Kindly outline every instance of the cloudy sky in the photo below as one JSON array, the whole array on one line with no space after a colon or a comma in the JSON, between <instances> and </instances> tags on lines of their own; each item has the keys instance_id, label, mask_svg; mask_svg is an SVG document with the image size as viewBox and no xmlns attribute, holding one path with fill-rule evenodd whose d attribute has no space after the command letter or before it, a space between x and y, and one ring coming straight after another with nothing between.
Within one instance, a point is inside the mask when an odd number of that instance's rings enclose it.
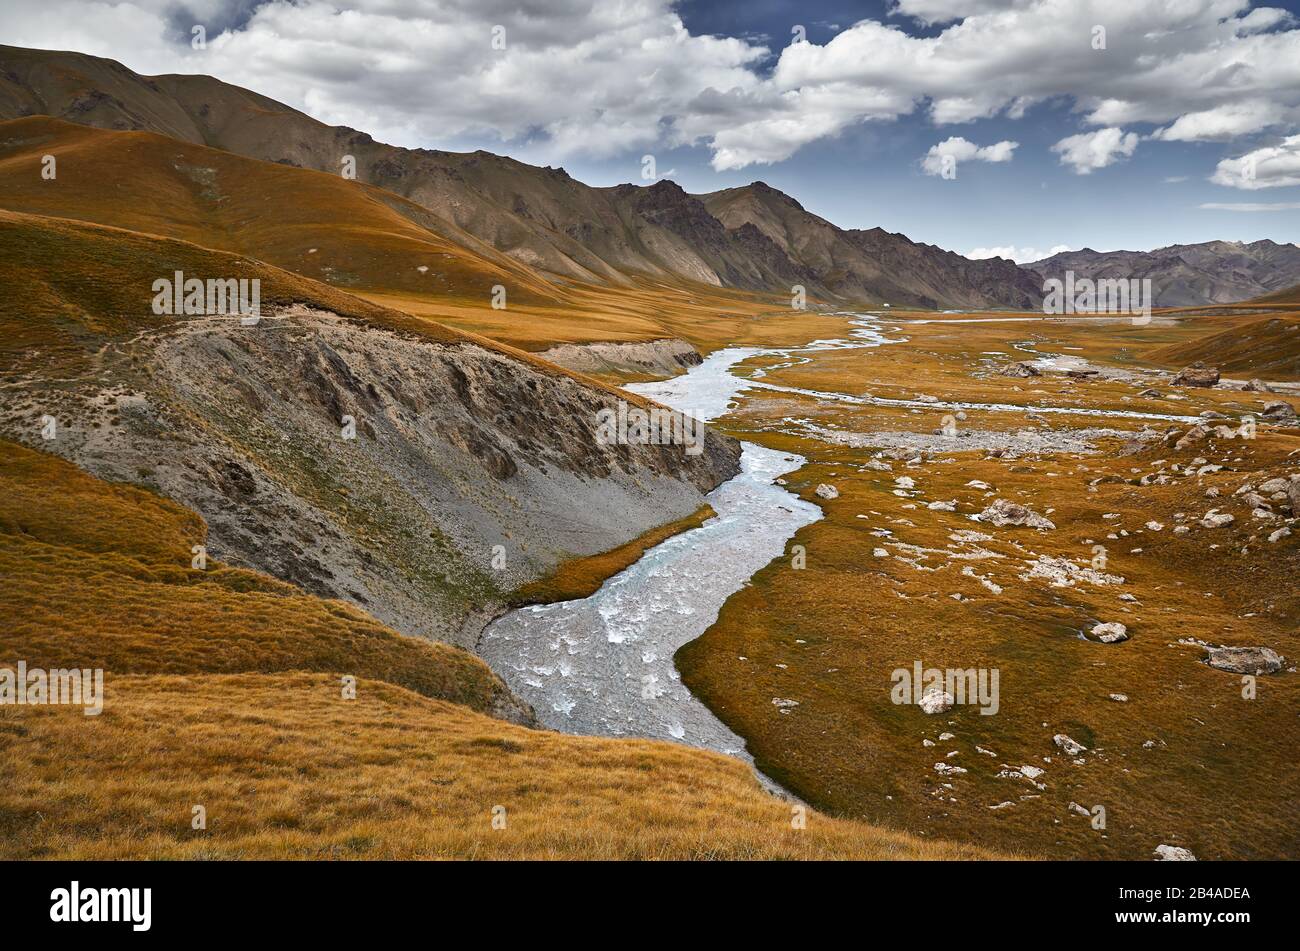
<instances>
[{"instance_id":1,"label":"cloudy sky","mask_svg":"<svg viewBox=\"0 0 1300 951\"><path fill-rule=\"evenodd\" d=\"M559 164L592 185L642 180L643 157L653 155L656 172L697 193L763 179L843 227L881 227L975 256L996 252L1027 261L1059 248L1140 249L1208 239L1300 241L1300 0L1261 5L1235 0L522 0L2 0L0 38L13 45L75 50L115 58L140 73L204 72L286 102L324 121L356 127L394 144L445 149L487 148L539 164Z\"/></svg>"}]
</instances>

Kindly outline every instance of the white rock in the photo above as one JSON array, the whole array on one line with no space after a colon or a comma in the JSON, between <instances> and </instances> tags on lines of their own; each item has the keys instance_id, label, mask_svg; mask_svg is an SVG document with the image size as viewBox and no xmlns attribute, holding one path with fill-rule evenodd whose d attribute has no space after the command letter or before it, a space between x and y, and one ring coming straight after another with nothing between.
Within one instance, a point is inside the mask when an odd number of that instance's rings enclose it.
<instances>
[{"instance_id":1,"label":"white rock","mask_svg":"<svg viewBox=\"0 0 1300 951\"><path fill-rule=\"evenodd\" d=\"M1064 734L1056 734L1053 738L1054 744L1067 754L1073 756L1083 752L1088 751L1086 747Z\"/></svg>"},{"instance_id":2,"label":"white rock","mask_svg":"<svg viewBox=\"0 0 1300 951\"><path fill-rule=\"evenodd\" d=\"M1191 851L1185 848L1172 846L1165 844L1160 844L1154 851L1157 861L1196 861L1196 858Z\"/></svg>"},{"instance_id":3,"label":"white rock","mask_svg":"<svg viewBox=\"0 0 1300 951\"><path fill-rule=\"evenodd\" d=\"M949 710L953 707L955 700L952 695L935 687L931 687L925 691L918 704L926 714L931 715Z\"/></svg>"},{"instance_id":4,"label":"white rock","mask_svg":"<svg viewBox=\"0 0 1300 951\"><path fill-rule=\"evenodd\" d=\"M1163 530L1164 526L1162 523L1153 520L1147 522L1145 526L1148 530L1155 532L1159 532Z\"/></svg>"},{"instance_id":5,"label":"white rock","mask_svg":"<svg viewBox=\"0 0 1300 951\"><path fill-rule=\"evenodd\" d=\"M815 493L818 497L829 500L838 498L839 492L837 488L828 484L820 484L815 488Z\"/></svg>"},{"instance_id":6,"label":"white rock","mask_svg":"<svg viewBox=\"0 0 1300 951\"><path fill-rule=\"evenodd\" d=\"M1113 693L1109 695L1110 699L1117 702L1128 702L1128 698L1127 695L1120 693Z\"/></svg>"},{"instance_id":7,"label":"white rock","mask_svg":"<svg viewBox=\"0 0 1300 951\"><path fill-rule=\"evenodd\" d=\"M1228 513L1221 513L1216 510L1211 510L1200 520L1200 524L1204 527L1209 528L1214 528L1223 527L1232 524L1235 520L1234 516Z\"/></svg>"},{"instance_id":8,"label":"white rock","mask_svg":"<svg viewBox=\"0 0 1300 951\"><path fill-rule=\"evenodd\" d=\"M1124 624L1117 622L1107 622L1095 625L1090 632L1093 638L1103 643L1117 643L1128 639L1127 629Z\"/></svg>"},{"instance_id":9,"label":"white rock","mask_svg":"<svg viewBox=\"0 0 1300 951\"><path fill-rule=\"evenodd\" d=\"M943 762L939 762L934 765L934 770L942 775L957 775L964 774L968 771L961 767L948 764Z\"/></svg>"}]
</instances>

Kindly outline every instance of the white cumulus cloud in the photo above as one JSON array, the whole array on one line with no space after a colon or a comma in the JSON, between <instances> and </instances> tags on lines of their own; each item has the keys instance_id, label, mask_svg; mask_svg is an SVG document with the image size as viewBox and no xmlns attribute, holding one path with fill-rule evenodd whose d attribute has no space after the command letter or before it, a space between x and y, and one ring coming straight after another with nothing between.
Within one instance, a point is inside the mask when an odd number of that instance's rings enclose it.
<instances>
[{"instance_id":1,"label":"white cumulus cloud","mask_svg":"<svg viewBox=\"0 0 1300 951\"><path fill-rule=\"evenodd\" d=\"M1300 135L1293 135L1283 140L1280 145L1257 149L1236 158L1226 159L1219 162L1210 180L1216 184L1248 190L1300 185Z\"/></svg>"},{"instance_id":2,"label":"white cumulus cloud","mask_svg":"<svg viewBox=\"0 0 1300 951\"><path fill-rule=\"evenodd\" d=\"M998 257L1009 259L1018 264L1032 263L1066 251L1077 250L1067 245L1054 245L1047 251L1043 251L1030 247L1003 246L987 247L977 247L966 253L965 257L975 260L980 260Z\"/></svg>"},{"instance_id":3,"label":"white cumulus cloud","mask_svg":"<svg viewBox=\"0 0 1300 951\"><path fill-rule=\"evenodd\" d=\"M1060 162L1072 168L1076 174L1085 175L1095 170L1107 167L1121 159L1133 155L1140 138L1136 133L1126 133L1120 128L1110 127L1093 132L1077 134L1060 140L1051 147L1052 151L1060 154Z\"/></svg>"},{"instance_id":4,"label":"white cumulus cloud","mask_svg":"<svg viewBox=\"0 0 1300 951\"><path fill-rule=\"evenodd\" d=\"M966 161L977 161L998 163L1010 161L1019 143L1006 140L985 147L981 147L962 137L951 137L931 147L921 161L924 172L929 175L943 175L948 168L955 172L957 164Z\"/></svg>"}]
</instances>

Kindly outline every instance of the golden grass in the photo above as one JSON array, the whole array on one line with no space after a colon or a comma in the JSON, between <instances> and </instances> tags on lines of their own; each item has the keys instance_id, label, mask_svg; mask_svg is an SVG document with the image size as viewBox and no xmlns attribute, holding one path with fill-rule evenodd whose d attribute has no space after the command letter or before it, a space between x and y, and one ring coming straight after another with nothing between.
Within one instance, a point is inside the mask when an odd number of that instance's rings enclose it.
<instances>
[{"instance_id":1,"label":"golden grass","mask_svg":"<svg viewBox=\"0 0 1300 951\"><path fill-rule=\"evenodd\" d=\"M382 189L333 174L260 161L150 133L106 131L39 115L0 123L0 178L4 208L26 213L69 218L182 240L223 251L247 255L304 276L350 289L363 287L475 297L487 303L493 285L505 283L520 301L556 302L557 289L532 269L459 232L419 206ZM40 175L43 155L55 156L57 177L48 181Z\"/></svg>"},{"instance_id":2,"label":"golden grass","mask_svg":"<svg viewBox=\"0 0 1300 951\"><path fill-rule=\"evenodd\" d=\"M205 572L189 568L190 546L204 540L200 517L141 489L98 481L65 461L0 441L0 610L12 621L0 644L0 666L106 668L103 713L88 718L79 707L0 707L0 858L556 858L695 859L856 858L960 859L997 857L977 847L935 843L809 812L805 828L794 829L792 807L762 791L746 765L728 757L667 743L581 738L517 727L481 714L499 703L501 683L479 660L457 649L400 636L346 603L318 599L264 575L211 564ZM356 699L344 699L340 673L359 677ZM192 806L206 808L207 830L191 829ZM494 806L505 807L506 829L492 828Z\"/></svg>"},{"instance_id":3,"label":"golden grass","mask_svg":"<svg viewBox=\"0 0 1300 951\"><path fill-rule=\"evenodd\" d=\"M628 859L952 859L993 857L976 847L934 843L811 813L804 829L792 828L793 808L761 791L744 764L724 756L661 742L580 738L520 728L383 683L361 681L356 700L343 700L336 679L318 674L111 678L103 714L90 718L71 708L0 708L0 756L6 764L6 781L0 789L0 858L396 859L429 858ZM206 830L191 828L194 805L206 809ZM493 828L494 807L504 808L505 828Z\"/></svg>"},{"instance_id":4,"label":"golden grass","mask_svg":"<svg viewBox=\"0 0 1300 951\"><path fill-rule=\"evenodd\" d=\"M585 598L597 592L606 580L635 563L646 551L673 536L698 527L717 513L707 503L689 516L657 527L622 545L603 553L565 561L551 574L521 587L510 595L510 603L516 606L551 603Z\"/></svg>"},{"instance_id":5,"label":"golden grass","mask_svg":"<svg viewBox=\"0 0 1300 951\"><path fill-rule=\"evenodd\" d=\"M1145 355L1148 360L1161 366L1182 367L1199 360L1218 368L1224 375L1241 376L1257 376L1272 380L1300 380L1300 312L1283 316L1254 317L1247 319L1216 320L1214 330L1201 337L1156 349ZM1218 329L1225 323L1231 325L1226 329Z\"/></svg>"},{"instance_id":6,"label":"golden grass","mask_svg":"<svg viewBox=\"0 0 1300 951\"><path fill-rule=\"evenodd\" d=\"M209 561L205 571L191 568L192 546L204 544L207 529L199 515L137 487L104 483L65 461L0 439L0 574L5 577L0 606L9 622L0 649L0 662L11 666L21 659L38 668L102 667L108 676L132 673L221 673L305 670L385 680L428 696L449 700L485 711L495 710L509 691L479 659L452 646L401 636L346 602L316 598L266 575Z\"/></svg>"}]
</instances>

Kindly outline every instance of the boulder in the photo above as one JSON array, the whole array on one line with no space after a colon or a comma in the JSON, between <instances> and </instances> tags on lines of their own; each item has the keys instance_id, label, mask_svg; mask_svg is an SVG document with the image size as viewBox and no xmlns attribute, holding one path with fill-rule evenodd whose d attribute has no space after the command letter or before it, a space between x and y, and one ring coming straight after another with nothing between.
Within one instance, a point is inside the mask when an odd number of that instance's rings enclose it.
<instances>
[{"instance_id":1,"label":"boulder","mask_svg":"<svg viewBox=\"0 0 1300 951\"><path fill-rule=\"evenodd\" d=\"M1023 378L1041 376L1040 372L1031 362L1017 362L1002 368L999 373L1004 376Z\"/></svg>"},{"instance_id":2,"label":"boulder","mask_svg":"<svg viewBox=\"0 0 1300 951\"><path fill-rule=\"evenodd\" d=\"M1259 379L1252 379L1242 387L1242 390L1248 392L1273 392L1270 387Z\"/></svg>"},{"instance_id":3,"label":"boulder","mask_svg":"<svg viewBox=\"0 0 1300 951\"><path fill-rule=\"evenodd\" d=\"M815 490L815 495L823 499L830 500L838 498L839 493L836 487L828 484L819 484Z\"/></svg>"},{"instance_id":4,"label":"boulder","mask_svg":"<svg viewBox=\"0 0 1300 951\"><path fill-rule=\"evenodd\" d=\"M1228 513L1221 513L1216 510L1211 510L1199 521L1203 527L1210 528L1224 527L1233 523L1235 520L1234 516Z\"/></svg>"},{"instance_id":5,"label":"boulder","mask_svg":"<svg viewBox=\"0 0 1300 951\"><path fill-rule=\"evenodd\" d=\"M1156 847L1154 851L1157 861L1196 861L1196 857L1189 849L1162 844Z\"/></svg>"},{"instance_id":6,"label":"boulder","mask_svg":"<svg viewBox=\"0 0 1300 951\"><path fill-rule=\"evenodd\" d=\"M1295 409L1291 404L1284 401L1276 400L1265 403L1264 408L1261 413L1262 417L1278 420L1294 420L1297 414Z\"/></svg>"},{"instance_id":7,"label":"boulder","mask_svg":"<svg viewBox=\"0 0 1300 951\"><path fill-rule=\"evenodd\" d=\"M1223 671L1241 674L1273 674L1281 670L1285 659L1272 649L1264 647L1207 647L1206 663L1210 666Z\"/></svg>"},{"instance_id":8,"label":"boulder","mask_svg":"<svg viewBox=\"0 0 1300 951\"><path fill-rule=\"evenodd\" d=\"M933 687L924 692L918 703L924 713L929 715L949 711L956 701L952 695L937 688Z\"/></svg>"},{"instance_id":9,"label":"boulder","mask_svg":"<svg viewBox=\"0 0 1300 951\"><path fill-rule=\"evenodd\" d=\"M1182 370L1171 380L1171 384L1176 385L1202 387L1211 387L1217 385L1220 380L1220 372L1215 368L1205 366L1203 362L1198 361Z\"/></svg>"},{"instance_id":10,"label":"boulder","mask_svg":"<svg viewBox=\"0 0 1300 951\"><path fill-rule=\"evenodd\" d=\"M1124 624L1117 622L1107 622L1095 625L1090 632L1092 638L1103 643L1118 643L1128 639L1127 629Z\"/></svg>"},{"instance_id":11,"label":"boulder","mask_svg":"<svg viewBox=\"0 0 1300 951\"><path fill-rule=\"evenodd\" d=\"M1086 747L1064 734L1057 734L1052 738L1055 745L1068 755L1074 756L1087 751Z\"/></svg>"},{"instance_id":12,"label":"boulder","mask_svg":"<svg viewBox=\"0 0 1300 951\"><path fill-rule=\"evenodd\" d=\"M1025 526L1043 530L1056 529L1054 523L1024 506L1006 499L997 499L974 518L980 521L984 521L998 527L1013 526Z\"/></svg>"}]
</instances>

